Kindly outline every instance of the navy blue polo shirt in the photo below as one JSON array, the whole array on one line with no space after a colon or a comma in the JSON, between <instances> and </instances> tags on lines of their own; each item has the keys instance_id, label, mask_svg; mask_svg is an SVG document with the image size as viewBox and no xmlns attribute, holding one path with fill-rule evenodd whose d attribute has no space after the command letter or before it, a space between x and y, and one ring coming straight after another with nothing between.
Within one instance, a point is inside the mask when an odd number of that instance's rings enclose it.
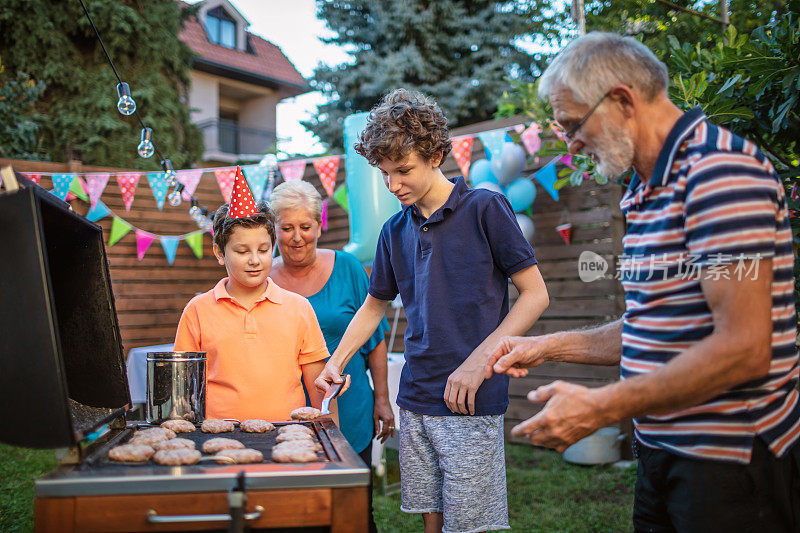
<instances>
[{"instance_id":1,"label":"navy blue polo shirt","mask_svg":"<svg viewBox=\"0 0 800 533\"><path fill-rule=\"evenodd\" d=\"M405 364L402 370L397 404L402 408L419 414L436 415L454 415L442 399L447 379L484 339L496 329L509 311L508 276L537 263L532 248L522 234L508 200L501 194L486 190L469 188L462 177L456 177L450 195L444 205L425 219L415 205L405 207L382 226L370 280L369 294L380 300L391 300L400 293L407 319L405 338ZM476 396L476 415L495 415L504 413L508 405L508 375L493 375L481 384Z\"/></svg>"}]
</instances>

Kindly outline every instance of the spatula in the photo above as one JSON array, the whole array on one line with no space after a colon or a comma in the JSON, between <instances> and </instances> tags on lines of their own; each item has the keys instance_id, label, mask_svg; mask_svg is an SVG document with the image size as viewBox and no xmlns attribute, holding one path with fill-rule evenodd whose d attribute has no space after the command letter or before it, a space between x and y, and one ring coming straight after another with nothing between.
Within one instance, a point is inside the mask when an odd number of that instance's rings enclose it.
<instances>
[{"instance_id":1,"label":"spatula","mask_svg":"<svg viewBox=\"0 0 800 533\"><path fill-rule=\"evenodd\" d=\"M331 414L329 407L331 400L340 394L343 388L347 382L349 376L345 374L341 375L342 379L341 383L334 383L330 386L323 399L321 405L321 415L327 415Z\"/></svg>"}]
</instances>

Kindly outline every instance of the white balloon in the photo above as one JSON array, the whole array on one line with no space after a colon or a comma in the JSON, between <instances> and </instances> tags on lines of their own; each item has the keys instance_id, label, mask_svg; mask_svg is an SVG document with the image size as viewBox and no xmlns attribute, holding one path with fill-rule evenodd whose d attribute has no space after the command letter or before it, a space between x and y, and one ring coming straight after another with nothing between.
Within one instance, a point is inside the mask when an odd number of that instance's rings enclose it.
<instances>
[{"instance_id":1,"label":"white balloon","mask_svg":"<svg viewBox=\"0 0 800 533\"><path fill-rule=\"evenodd\" d=\"M497 184L492 182L486 181L482 182L475 186L476 190L478 188L489 190L503 194L501 187Z\"/></svg>"},{"instance_id":2,"label":"white balloon","mask_svg":"<svg viewBox=\"0 0 800 533\"><path fill-rule=\"evenodd\" d=\"M517 223L519 225L523 235L529 242L532 242L534 236L535 230L534 224L532 220L527 215L521 214L516 214Z\"/></svg>"},{"instance_id":3,"label":"white balloon","mask_svg":"<svg viewBox=\"0 0 800 533\"><path fill-rule=\"evenodd\" d=\"M503 144L501 153L491 160L491 167L493 173L501 185L505 185L518 178L525 167L526 161L526 157L524 149L515 143L511 142L507 142Z\"/></svg>"}]
</instances>

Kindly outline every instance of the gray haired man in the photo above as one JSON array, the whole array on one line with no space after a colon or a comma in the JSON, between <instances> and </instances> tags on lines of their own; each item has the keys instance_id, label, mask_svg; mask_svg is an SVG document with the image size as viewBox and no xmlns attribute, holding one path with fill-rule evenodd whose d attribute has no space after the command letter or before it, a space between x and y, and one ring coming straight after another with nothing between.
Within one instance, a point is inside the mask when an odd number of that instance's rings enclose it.
<instances>
[{"instance_id":1,"label":"gray haired man","mask_svg":"<svg viewBox=\"0 0 800 533\"><path fill-rule=\"evenodd\" d=\"M528 393L530 401L547 403L538 414L515 427L512 433L560 451L604 426L633 416L639 460L633 521L636 531L800 531L800 410L793 282L793 251L784 189L769 161L754 144L710 123L699 107L684 113L667 98L668 70L641 42L610 33L590 33L570 43L554 60L540 80L539 93L552 104L555 119L562 128L571 153L590 154L602 174L614 177L633 167L636 173L620 204L627 221L622 269L627 309L620 320L592 329L539 336L503 338L489 360L486 371L520 377L545 360L621 366L621 381L595 389L558 381Z\"/></svg>"}]
</instances>

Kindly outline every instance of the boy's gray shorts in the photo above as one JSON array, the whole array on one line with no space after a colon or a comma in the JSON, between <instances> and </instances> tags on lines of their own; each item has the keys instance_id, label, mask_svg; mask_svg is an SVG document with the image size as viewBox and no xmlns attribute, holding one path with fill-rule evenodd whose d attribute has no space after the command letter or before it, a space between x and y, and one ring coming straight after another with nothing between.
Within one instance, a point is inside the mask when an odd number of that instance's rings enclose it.
<instances>
[{"instance_id":1,"label":"boy's gray shorts","mask_svg":"<svg viewBox=\"0 0 800 533\"><path fill-rule=\"evenodd\" d=\"M503 415L481 416L441 416L423 415L400 409L399 427L402 511L409 513L443 513L445 533L466 533L509 528L504 454Z\"/></svg>"}]
</instances>

